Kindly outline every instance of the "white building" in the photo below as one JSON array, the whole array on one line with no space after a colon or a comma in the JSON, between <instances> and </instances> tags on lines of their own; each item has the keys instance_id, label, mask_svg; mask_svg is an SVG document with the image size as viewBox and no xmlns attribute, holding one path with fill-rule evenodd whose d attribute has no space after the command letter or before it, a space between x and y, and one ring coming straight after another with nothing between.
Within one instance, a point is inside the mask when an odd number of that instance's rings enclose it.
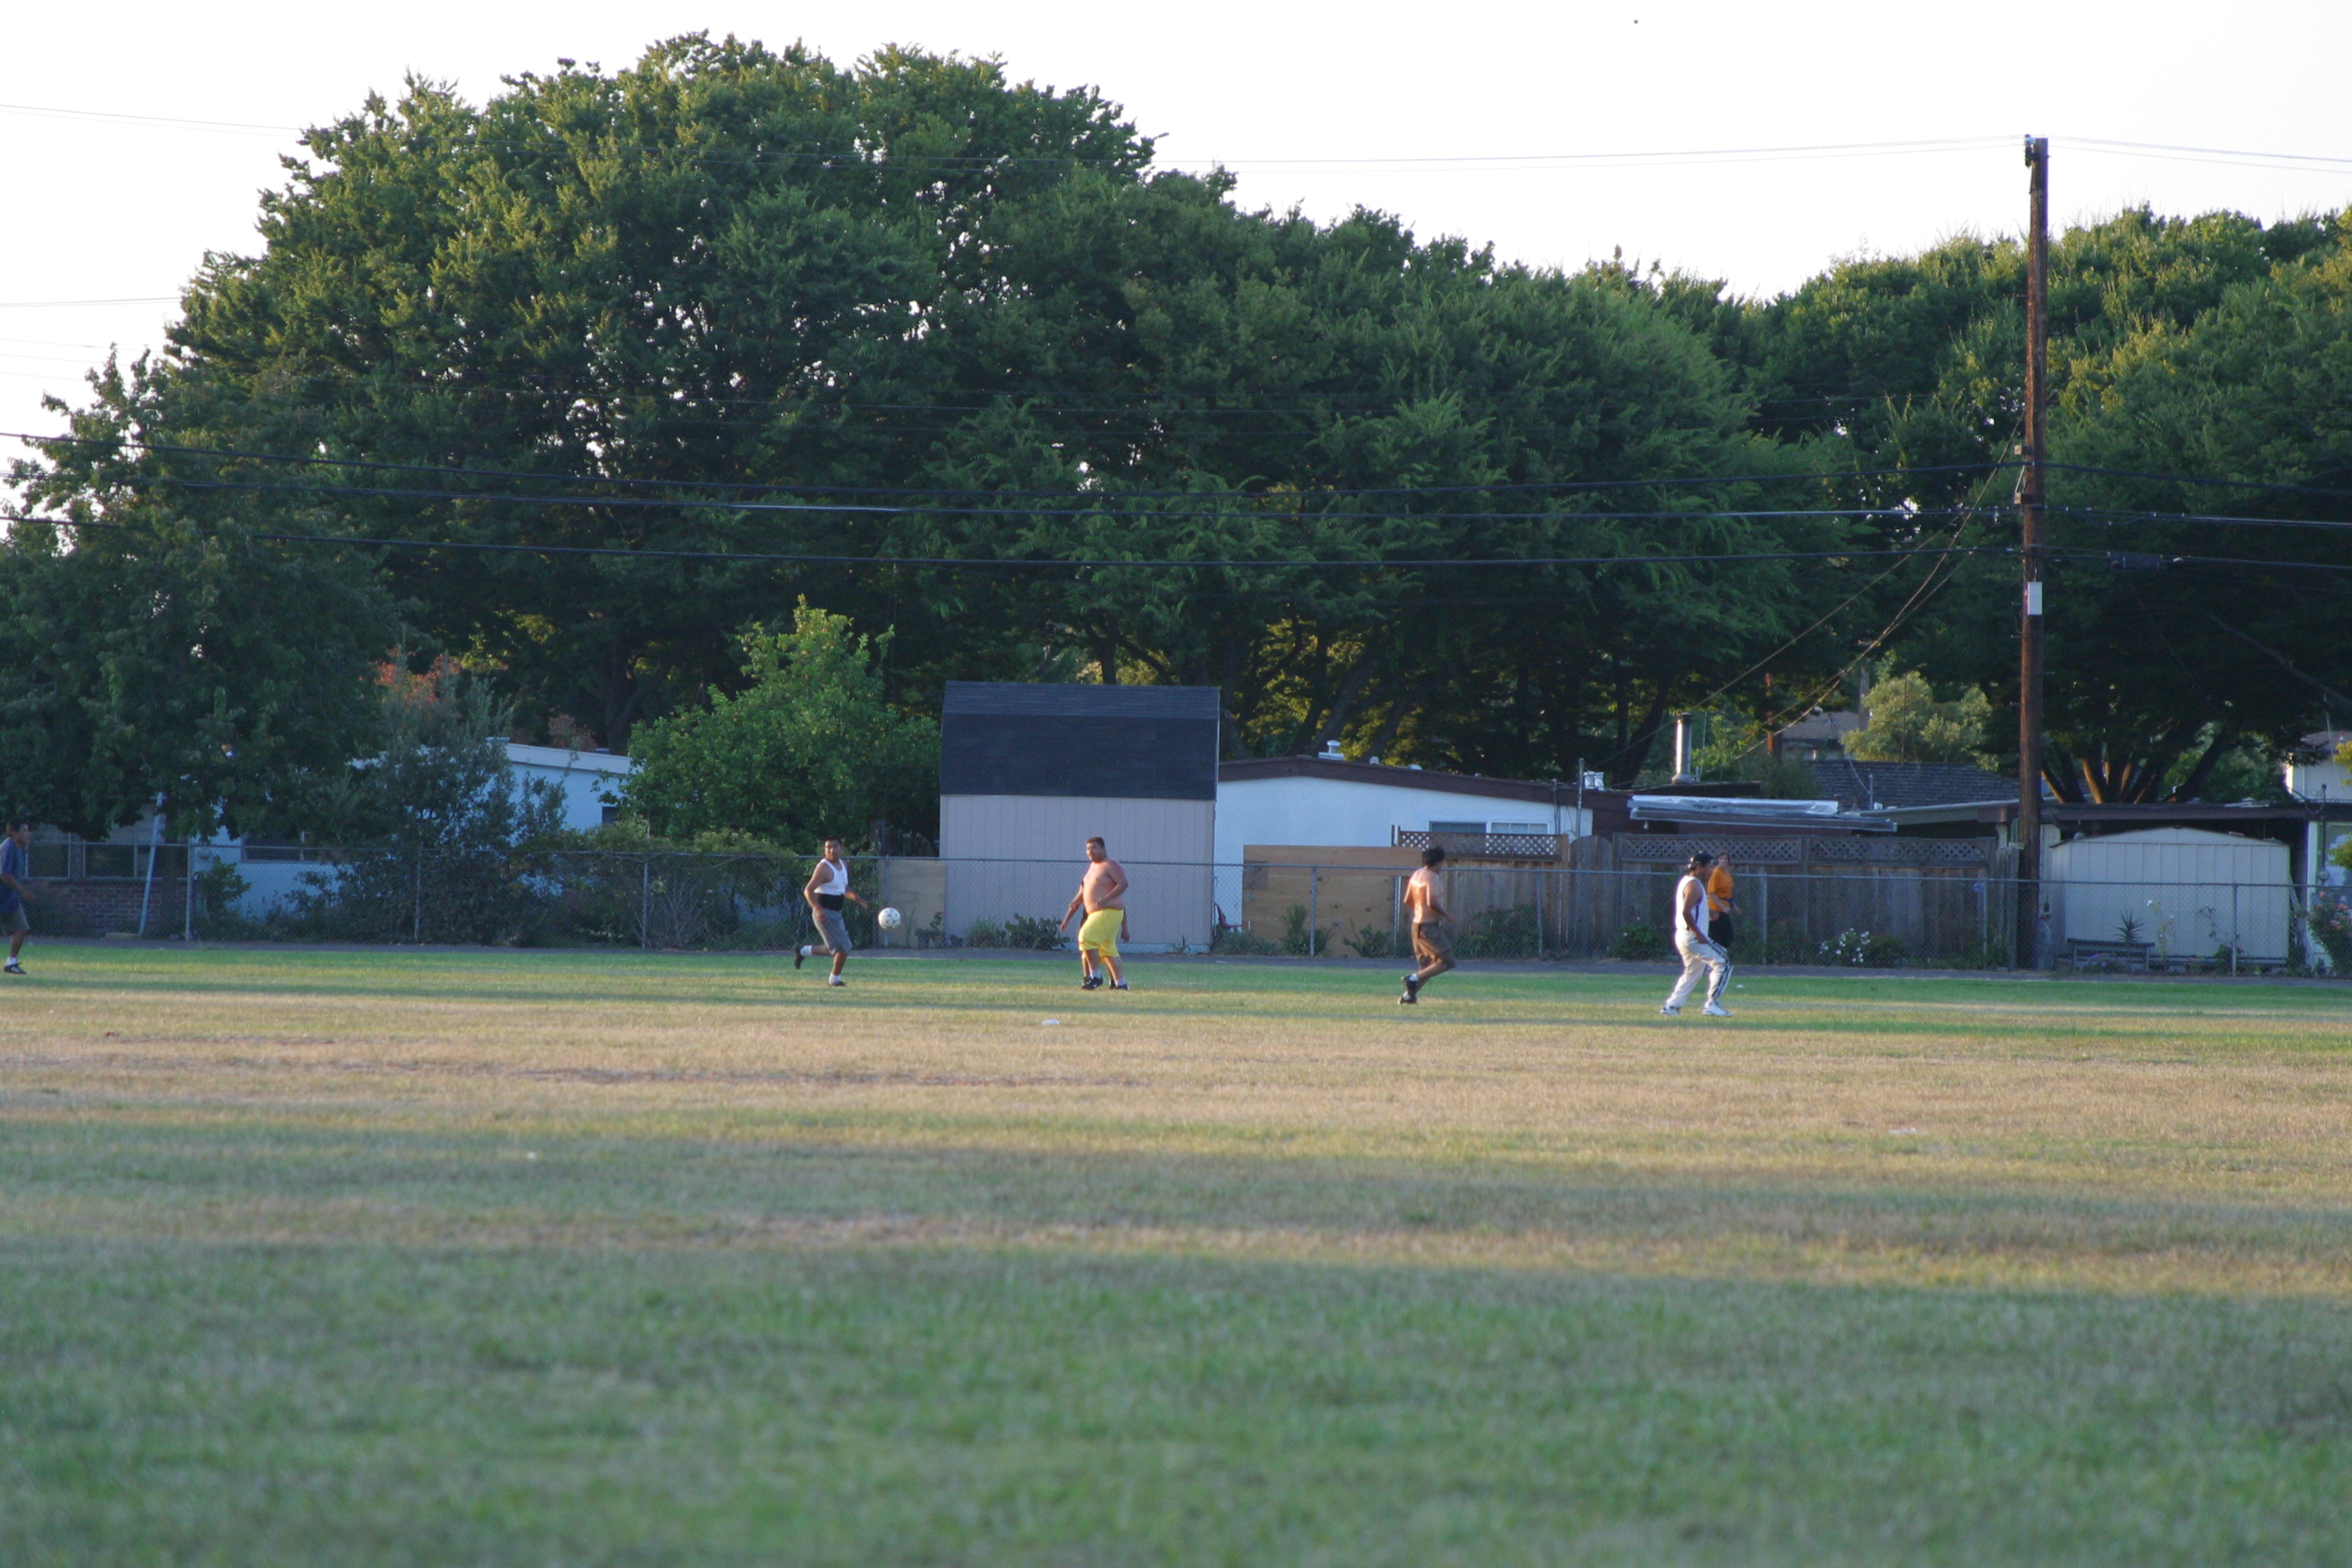
<instances>
[{"instance_id":1,"label":"white building","mask_svg":"<svg viewBox=\"0 0 2352 1568\"><path fill-rule=\"evenodd\" d=\"M2290 758L2284 768L2284 782L2289 795L2297 800L2326 805L2352 805L2352 771L2335 759L2338 750L2352 739L2352 731L2322 731L2301 737L2309 762ZM2352 883L2352 872L2335 863L2334 857L2339 847L2352 840L2352 821L2321 818L2309 824L2305 855L2311 886L2343 888Z\"/></svg>"},{"instance_id":2,"label":"white building","mask_svg":"<svg viewBox=\"0 0 2352 1568\"><path fill-rule=\"evenodd\" d=\"M509 768L520 784L524 780L553 783L562 794L564 828L578 830L593 829L611 820L615 811L612 799L635 764L629 757L600 751L582 752L561 748L508 742L506 748Z\"/></svg>"},{"instance_id":3,"label":"white building","mask_svg":"<svg viewBox=\"0 0 2352 1568\"><path fill-rule=\"evenodd\" d=\"M1591 832L1591 814L1579 806L1575 784L1507 780L1346 760L1327 755L1230 760L1219 764L1214 858L1221 872L1242 866L1245 848L1254 846L1384 847L1395 844L1397 831L1476 835L1534 835L1577 837Z\"/></svg>"},{"instance_id":4,"label":"white building","mask_svg":"<svg viewBox=\"0 0 2352 1568\"><path fill-rule=\"evenodd\" d=\"M615 809L611 799L635 764L628 756L602 752L581 752L509 742L505 747L509 772L519 788L525 780L552 783L560 793L564 829L591 830L612 819ZM324 875L322 850L289 840L232 839L224 835L198 850L198 870L223 859L235 866L248 888L236 905L240 912L257 917L310 884L304 880Z\"/></svg>"}]
</instances>

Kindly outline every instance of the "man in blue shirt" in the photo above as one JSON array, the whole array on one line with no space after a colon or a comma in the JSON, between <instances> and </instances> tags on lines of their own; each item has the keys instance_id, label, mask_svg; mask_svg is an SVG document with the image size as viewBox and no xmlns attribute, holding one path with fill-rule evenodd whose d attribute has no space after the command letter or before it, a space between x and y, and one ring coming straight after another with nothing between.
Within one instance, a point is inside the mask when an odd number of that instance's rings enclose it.
<instances>
[{"instance_id":1,"label":"man in blue shirt","mask_svg":"<svg viewBox=\"0 0 2352 1568\"><path fill-rule=\"evenodd\" d=\"M12 939L5 971L7 974L24 975L19 957L30 928L24 910L24 900L31 897L28 846L31 838L31 823L22 818L10 821L5 837L0 839L0 931L9 933Z\"/></svg>"}]
</instances>

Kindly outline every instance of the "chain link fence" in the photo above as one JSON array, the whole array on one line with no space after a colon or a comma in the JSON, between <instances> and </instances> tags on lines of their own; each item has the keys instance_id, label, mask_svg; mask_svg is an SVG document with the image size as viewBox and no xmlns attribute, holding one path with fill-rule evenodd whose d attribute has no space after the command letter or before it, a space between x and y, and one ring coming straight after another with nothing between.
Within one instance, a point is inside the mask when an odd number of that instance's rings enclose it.
<instances>
[{"instance_id":1,"label":"chain link fence","mask_svg":"<svg viewBox=\"0 0 2352 1568\"><path fill-rule=\"evenodd\" d=\"M162 889L152 930L216 939L782 952L816 940L803 893L814 857L574 851L457 858L413 848L257 850L194 846L184 886ZM1744 867L1738 873L1729 950L1740 963L2004 969L2017 959L2019 884L1985 868L1858 864L1833 869ZM2027 937L2049 967L2156 973L2352 972L2352 910L2340 889L2303 889L2285 883L2100 883L2044 881L2043 915ZM1262 862L1218 867L1129 862L1131 942L1142 950L1397 960L1408 953L1403 866ZM1442 891L1462 958L1662 961L1670 956L1675 866L1454 866L1444 868ZM846 923L857 945L919 949L1066 947L1058 923L1083 868L1078 862L853 857ZM897 930L881 931L875 916L887 904L905 917Z\"/></svg>"}]
</instances>

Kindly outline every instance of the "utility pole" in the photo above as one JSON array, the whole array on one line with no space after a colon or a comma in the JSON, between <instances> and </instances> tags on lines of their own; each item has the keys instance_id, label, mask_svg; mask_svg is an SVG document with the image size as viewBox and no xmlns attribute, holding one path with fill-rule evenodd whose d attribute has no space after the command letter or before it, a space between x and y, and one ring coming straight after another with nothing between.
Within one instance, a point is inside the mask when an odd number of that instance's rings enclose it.
<instances>
[{"instance_id":1,"label":"utility pole","mask_svg":"<svg viewBox=\"0 0 2352 1568\"><path fill-rule=\"evenodd\" d=\"M2022 571L2020 647L2020 720L2017 965L2028 969L2041 966L2042 765L2043 708L2043 552L2047 371L2047 258L2049 144L2046 138L2027 137L2024 156L2030 171L2030 222L2027 244L2027 340L2025 362L2022 463L2018 487Z\"/></svg>"}]
</instances>

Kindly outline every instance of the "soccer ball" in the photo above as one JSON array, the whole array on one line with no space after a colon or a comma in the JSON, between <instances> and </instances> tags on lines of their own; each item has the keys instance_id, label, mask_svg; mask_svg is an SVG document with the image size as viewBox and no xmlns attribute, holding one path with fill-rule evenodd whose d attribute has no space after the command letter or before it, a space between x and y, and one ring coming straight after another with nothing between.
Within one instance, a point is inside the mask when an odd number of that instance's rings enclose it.
<instances>
[{"instance_id":1,"label":"soccer ball","mask_svg":"<svg viewBox=\"0 0 2352 1568\"><path fill-rule=\"evenodd\" d=\"M903 915L894 907L885 907L877 915L877 923L883 930L895 930L903 923Z\"/></svg>"}]
</instances>

